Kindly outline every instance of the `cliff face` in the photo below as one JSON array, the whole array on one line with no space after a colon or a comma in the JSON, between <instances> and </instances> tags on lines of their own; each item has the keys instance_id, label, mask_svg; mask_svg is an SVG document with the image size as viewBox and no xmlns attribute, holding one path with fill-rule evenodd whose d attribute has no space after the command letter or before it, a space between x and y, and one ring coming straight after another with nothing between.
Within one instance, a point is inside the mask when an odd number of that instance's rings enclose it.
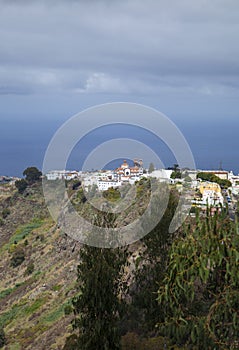
<instances>
[{"instance_id":1,"label":"cliff face","mask_svg":"<svg viewBox=\"0 0 239 350\"><path fill-rule=\"evenodd\" d=\"M64 235L52 220L45 205L40 182L32 186L23 193L19 195L14 186L6 185L0 185L0 323L4 328L6 339L6 344L2 349L37 349L62 349L66 338L71 332L71 315L67 311L70 300L75 292L76 271L79 248L79 244Z\"/></svg>"}]
</instances>

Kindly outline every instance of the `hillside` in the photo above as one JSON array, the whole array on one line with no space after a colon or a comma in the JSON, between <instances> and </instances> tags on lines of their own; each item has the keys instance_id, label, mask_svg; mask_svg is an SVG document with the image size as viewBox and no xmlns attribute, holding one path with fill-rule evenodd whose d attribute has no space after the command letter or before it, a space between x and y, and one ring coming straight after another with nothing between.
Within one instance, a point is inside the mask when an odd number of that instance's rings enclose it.
<instances>
[{"instance_id":1,"label":"hillside","mask_svg":"<svg viewBox=\"0 0 239 350\"><path fill-rule=\"evenodd\" d=\"M71 328L70 324L72 316L65 315L64 310L75 291L76 271L79 244L66 237L57 227L50 217L44 203L44 199L42 194L41 183L30 187L22 195L17 192L13 186L3 184L0 188L0 214L1 218L0 235L1 239L0 244L0 325L4 325L4 329L6 336L7 344L3 349L15 350L22 349L62 349L68 332Z\"/></svg>"},{"instance_id":2,"label":"hillside","mask_svg":"<svg viewBox=\"0 0 239 350\"><path fill-rule=\"evenodd\" d=\"M76 274L80 248L80 244L63 233L60 228L61 220L56 224L50 216L44 200L41 182L29 186L22 194L18 193L14 185L5 184L0 186L0 235L1 239L0 246L0 326L3 326L6 337L6 345L2 348L11 350L30 349L38 350L49 349L62 349L66 339L72 332L71 322L72 318L70 303L71 299L77 293L76 286L77 275ZM81 187L73 191L72 184L68 184L68 194L74 206L86 219L91 220L98 211L90 203L85 197ZM143 183L136 188L141 199L132 201L130 210L123 211L118 217L118 221L125 223L140 215L148 202L149 191L143 191L141 187L146 185ZM109 191L108 205L117 206L118 194L114 192ZM95 199L94 205L99 208L103 206L106 199L98 194ZM131 195L131 188L126 188L125 199ZM130 245L132 252L138 249L138 243Z\"/></svg>"}]
</instances>

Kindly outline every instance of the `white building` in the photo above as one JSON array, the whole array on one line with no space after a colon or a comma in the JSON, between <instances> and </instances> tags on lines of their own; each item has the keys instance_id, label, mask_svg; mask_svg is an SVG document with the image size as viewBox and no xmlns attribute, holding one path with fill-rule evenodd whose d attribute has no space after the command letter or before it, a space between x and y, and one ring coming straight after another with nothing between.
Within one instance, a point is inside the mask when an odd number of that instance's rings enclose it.
<instances>
[{"instance_id":1,"label":"white building","mask_svg":"<svg viewBox=\"0 0 239 350\"><path fill-rule=\"evenodd\" d=\"M239 175L234 175L232 171L231 170L228 174L228 180L232 183L232 187L233 186L239 185Z\"/></svg>"},{"instance_id":2,"label":"white building","mask_svg":"<svg viewBox=\"0 0 239 350\"><path fill-rule=\"evenodd\" d=\"M49 180L59 180L57 179L69 180L80 177L79 176L79 172L75 171L59 170L54 170L50 171L46 174L45 175L48 181Z\"/></svg>"},{"instance_id":3,"label":"white building","mask_svg":"<svg viewBox=\"0 0 239 350\"><path fill-rule=\"evenodd\" d=\"M97 185L98 173L82 173L81 175L82 181L82 185L87 192L88 192L89 187L92 187L93 185Z\"/></svg>"},{"instance_id":4,"label":"white building","mask_svg":"<svg viewBox=\"0 0 239 350\"><path fill-rule=\"evenodd\" d=\"M199 186L199 190L201 194L201 198L196 199L192 201L192 203L201 206L207 206L214 207L218 206L223 205L224 201L220 186L216 183L210 182L201 182Z\"/></svg>"},{"instance_id":5,"label":"white building","mask_svg":"<svg viewBox=\"0 0 239 350\"><path fill-rule=\"evenodd\" d=\"M160 181L169 183L173 183L173 179L171 179L171 175L173 171L174 170L168 169L157 169L159 170L155 170L150 173L147 174L148 177L152 177L156 178Z\"/></svg>"},{"instance_id":6,"label":"white building","mask_svg":"<svg viewBox=\"0 0 239 350\"><path fill-rule=\"evenodd\" d=\"M121 186L122 184L123 183L119 180L119 176L116 173L109 170L110 171L102 171L102 172L98 174L97 181L97 186L100 192L101 191L105 191L109 189L110 188L117 188Z\"/></svg>"},{"instance_id":7,"label":"white building","mask_svg":"<svg viewBox=\"0 0 239 350\"><path fill-rule=\"evenodd\" d=\"M105 191L109 189L110 188L117 188L121 186L122 185L121 181L113 180L108 180L104 179L106 180L101 180L97 181L97 186L100 192L101 191Z\"/></svg>"},{"instance_id":8,"label":"white building","mask_svg":"<svg viewBox=\"0 0 239 350\"><path fill-rule=\"evenodd\" d=\"M139 179L144 175L143 172L143 165L142 160L135 159L134 162L134 166L132 167L129 166L126 160L124 160L123 164L118 168L115 170L115 174L118 176L119 180L120 181L125 182L129 182L131 178L134 184L135 181L137 181L132 179L140 178Z\"/></svg>"},{"instance_id":9,"label":"white building","mask_svg":"<svg viewBox=\"0 0 239 350\"><path fill-rule=\"evenodd\" d=\"M211 190L205 191L207 190L205 190L202 197L202 204L212 206L216 206L223 205L223 201L224 202L222 194Z\"/></svg>"}]
</instances>

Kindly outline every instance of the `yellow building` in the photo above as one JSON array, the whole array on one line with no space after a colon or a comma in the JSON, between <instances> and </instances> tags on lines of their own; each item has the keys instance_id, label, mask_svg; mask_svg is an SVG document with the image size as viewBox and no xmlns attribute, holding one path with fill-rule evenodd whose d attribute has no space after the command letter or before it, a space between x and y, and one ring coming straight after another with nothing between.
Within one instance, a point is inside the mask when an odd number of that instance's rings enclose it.
<instances>
[{"instance_id":1,"label":"yellow building","mask_svg":"<svg viewBox=\"0 0 239 350\"><path fill-rule=\"evenodd\" d=\"M199 190L202 196L201 203L203 205L216 206L223 205L223 197L222 195L220 186L216 183L208 182L202 182L200 185Z\"/></svg>"},{"instance_id":2,"label":"yellow building","mask_svg":"<svg viewBox=\"0 0 239 350\"><path fill-rule=\"evenodd\" d=\"M200 185L199 190L202 195L203 196L205 192L207 192L212 191L216 193L221 193L221 188L219 184L210 182L202 182Z\"/></svg>"}]
</instances>

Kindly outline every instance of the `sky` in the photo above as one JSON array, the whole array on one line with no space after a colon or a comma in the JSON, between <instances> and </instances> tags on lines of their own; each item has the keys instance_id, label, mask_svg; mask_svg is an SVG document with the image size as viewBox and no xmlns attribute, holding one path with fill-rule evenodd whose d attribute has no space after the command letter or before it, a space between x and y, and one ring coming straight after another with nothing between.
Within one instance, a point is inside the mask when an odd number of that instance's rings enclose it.
<instances>
[{"instance_id":1,"label":"sky","mask_svg":"<svg viewBox=\"0 0 239 350\"><path fill-rule=\"evenodd\" d=\"M239 173L238 151L239 147L239 2L235 0L170 0L166 1L156 0L94 0L90 1L82 0L0 0L0 171L0 175L20 175L27 166L35 165L41 168L45 150L56 129L73 115L89 107L104 103L123 101L138 103L155 108L169 117L183 133L193 152L197 167L202 168L218 168L221 161L223 168Z\"/></svg>"}]
</instances>

